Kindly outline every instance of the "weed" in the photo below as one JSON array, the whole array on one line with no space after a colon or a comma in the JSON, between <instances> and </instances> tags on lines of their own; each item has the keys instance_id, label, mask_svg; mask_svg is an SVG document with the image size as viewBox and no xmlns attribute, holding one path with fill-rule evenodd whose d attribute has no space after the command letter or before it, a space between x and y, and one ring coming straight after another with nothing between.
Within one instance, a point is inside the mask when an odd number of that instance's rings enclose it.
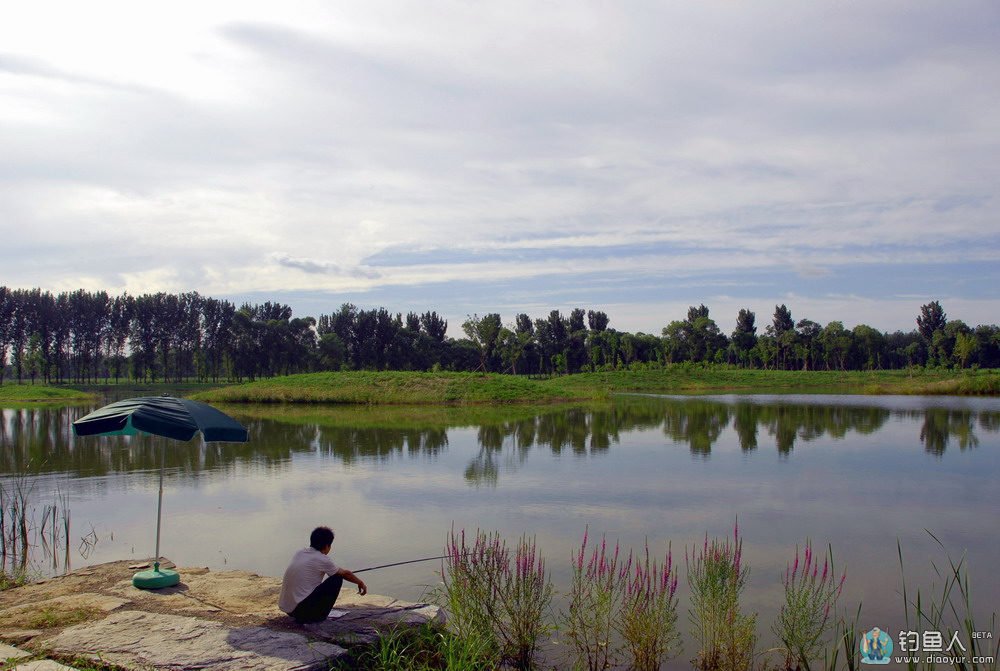
<instances>
[{"instance_id":1,"label":"weed","mask_svg":"<svg viewBox=\"0 0 1000 671\"><path fill-rule=\"evenodd\" d=\"M576 652L578 663L585 666L589 671L602 671L610 667L616 657L616 649L613 641L614 623L622 598L622 580L620 567L618 562L620 549L616 542L613 552L608 551L606 538L602 536L600 546L594 548L588 559L587 552L589 528L584 534L580 549L573 559L573 577L570 595L569 611L564 617L566 633Z\"/></svg>"},{"instance_id":2,"label":"weed","mask_svg":"<svg viewBox=\"0 0 1000 671\"><path fill-rule=\"evenodd\" d=\"M676 655L679 651L680 638L676 628L677 616L677 601L675 596L677 585L677 572L672 561L672 554L669 549L661 565L650 559L649 546L646 542L644 558L633 561L631 553L621 573L624 589L621 610L617 626L631 658L631 668L641 671L656 671L665 660Z\"/></svg>"},{"instance_id":3,"label":"weed","mask_svg":"<svg viewBox=\"0 0 1000 671\"><path fill-rule=\"evenodd\" d=\"M830 616L842 591L846 576L845 572L837 581L832 566L832 546L821 568L813 552L811 542L806 540L801 563L799 548L796 547L794 561L786 567L786 573L783 579L785 601L772 628L775 634L785 647L785 669L793 669L800 665L808 671L810 667L810 660L818 659L827 647L825 636L834 625Z\"/></svg>"},{"instance_id":4,"label":"weed","mask_svg":"<svg viewBox=\"0 0 1000 671\"><path fill-rule=\"evenodd\" d=\"M693 662L696 668L702 671L746 671L752 668L756 643L756 614L746 616L740 612L740 597L746 586L750 567L742 562L742 542L737 524L734 528L733 538L722 541L714 538L710 544L707 534L702 548L685 553L691 597L690 619L694 636L700 646L698 656Z\"/></svg>"}]
</instances>

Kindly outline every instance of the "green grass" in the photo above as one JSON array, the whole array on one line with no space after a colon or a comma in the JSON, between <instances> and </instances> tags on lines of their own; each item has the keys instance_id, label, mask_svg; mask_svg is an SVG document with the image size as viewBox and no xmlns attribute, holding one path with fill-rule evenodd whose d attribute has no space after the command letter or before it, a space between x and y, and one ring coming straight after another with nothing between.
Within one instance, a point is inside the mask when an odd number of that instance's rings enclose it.
<instances>
[{"instance_id":1,"label":"green grass","mask_svg":"<svg viewBox=\"0 0 1000 671\"><path fill-rule=\"evenodd\" d=\"M92 399L91 395L76 389L50 386L39 384L21 384L6 382L0 386L0 402L13 402L22 403L80 401Z\"/></svg>"},{"instance_id":2,"label":"green grass","mask_svg":"<svg viewBox=\"0 0 1000 671\"><path fill-rule=\"evenodd\" d=\"M26 569L20 568L16 568L12 570L4 569L0 571L0 591L19 587L31 582L32 577Z\"/></svg>"},{"instance_id":3,"label":"green grass","mask_svg":"<svg viewBox=\"0 0 1000 671\"><path fill-rule=\"evenodd\" d=\"M960 372L922 369L865 371L793 371L742 369L725 366L703 366L679 364L661 369L584 373L565 377L564 386L571 390L577 388L602 388L609 392L670 393L806 393L992 395L1000 394L1000 371L968 371Z\"/></svg>"},{"instance_id":4,"label":"green grass","mask_svg":"<svg viewBox=\"0 0 1000 671\"><path fill-rule=\"evenodd\" d=\"M426 624L418 627L403 626L383 632L376 643L369 648L353 654L348 660L333 663L330 671L489 671L500 668L498 663L487 651L459 638L442 628L433 624Z\"/></svg>"},{"instance_id":5,"label":"green grass","mask_svg":"<svg viewBox=\"0 0 1000 671\"><path fill-rule=\"evenodd\" d=\"M335 372L304 374L273 378L196 394L192 398L211 402L270 403L429 404L549 403L567 401L596 400L608 395L598 388L567 388L564 383L566 376L540 380L511 375L445 372L431 373L386 371L382 372Z\"/></svg>"},{"instance_id":6,"label":"green grass","mask_svg":"<svg viewBox=\"0 0 1000 671\"><path fill-rule=\"evenodd\" d=\"M433 373L407 372L328 372L279 377L197 393L192 398L214 402L253 403L430 404L489 404L577 402L606 400L613 393L658 393L681 394L737 393L931 394L942 395L1000 395L1000 371L949 371L916 369L892 371L782 371L741 369L724 366L703 366L678 364L659 369L599 372L536 379L513 375L445 372Z\"/></svg>"},{"instance_id":7,"label":"green grass","mask_svg":"<svg viewBox=\"0 0 1000 671\"><path fill-rule=\"evenodd\" d=\"M214 406L241 419L260 419L295 425L363 429L384 429L406 431L420 431L464 427L494 426L533 420L540 415L564 412L564 406L553 404L481 404L459 405L449 404L427 405L412 404L406 405L380 404L357 405L302 403L293 405L259 404L222 404ZM607 403L598 402L591 404L579 404L582 408L607 409Z\"/></svg>"},{"instance_id":8,"label":"green grass","mask_svg":"<svg viewBox=\"0 0 1000 671\"><path fill-rule=\"evenodd\" d=\"M92 609L80 608L64 609L56 607L45 607L24 617L23 624L32 629L44 629L67 626L83 622L91 618L97 612Z\"/></svg>"}]
</instances>

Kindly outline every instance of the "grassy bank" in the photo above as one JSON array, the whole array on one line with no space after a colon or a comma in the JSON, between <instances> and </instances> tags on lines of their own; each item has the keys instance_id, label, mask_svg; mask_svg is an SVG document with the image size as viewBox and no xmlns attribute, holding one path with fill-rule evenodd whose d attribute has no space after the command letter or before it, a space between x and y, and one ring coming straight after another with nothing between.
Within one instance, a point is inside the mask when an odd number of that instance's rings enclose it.
<instances>
[{"instance_id":1,"label":"grassy bank","mask_svg":"<svg viewBox=\"0 0 1000 671\"><path fill-rule=\"evenodd\" d=\"M386 371L382 372L335 372L304 374L273 378L196 394L192 398L214 402L257 403L287 402L291 403L405 404L552 403L550 402L595 400L607 396L606 392L596 387L566 386L567 376L541 380L509 375L446 372L432 373Z\"/></svg>"},{"instance_id":2,"label":"grassy bank","mask_svg":"<svg viewBox=\"0 0 1000 671\"><path fill-rule=\"evenodd\" d=\"M59 402L92 399L91 395L77 389L49 386L38 384L34 385L26 384L6 383L0 386L0 402L28 403L45 402Z\"/></svg>"},{"instance_id":3,"label":"grassy bank","mask_svg":"<svg viewBox=\"0 0 1000 671\"><path fill-rule=\"evenodd\" d=\"M922 369L865 371L792 371L743 369L720 366L677 365L657 370L621 371L586 373L565 377L563 384L567 389L601 389L608 393L624 392L700 394L719 393L808 393L942 395L1000 395L1000 371L966 371L960 372Z\"/></svg>"},{"instance_id":4,"label":"grassy bank","mask_svg":"<svg viewBox=\"0 0 1000 671\"><path fill-rule=\"evenodd\" d=\"M678 365L662 369L585 373L541 379L499 374L391 372L329 372L279 377L202 392L192 397L212 402L252 403L432 404L547 403L569 401L577 402L607 399L611 394L628 392L694 394L723 393L801 393L991 395L1000 394L1000 371L953 372L921 369L902 371L772 371Z\"/></svg>"}]
</instances>

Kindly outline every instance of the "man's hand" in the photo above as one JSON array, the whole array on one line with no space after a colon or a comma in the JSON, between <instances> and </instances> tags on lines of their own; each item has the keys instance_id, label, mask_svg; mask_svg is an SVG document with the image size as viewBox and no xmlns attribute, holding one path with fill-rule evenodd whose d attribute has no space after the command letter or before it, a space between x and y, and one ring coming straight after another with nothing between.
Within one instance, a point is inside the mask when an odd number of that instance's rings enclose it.
<instances>
[{"instance_id":1,"label":"man's hand","mask_svg":"<svg viewBox=\"0 0 1000 671\"><path fill-rule=\"evenodd\" d=\"M358 588L358 593L363 596L367 594L367 587L363 580L359 578L350 571L346 569L341 569L337 572L347 581L356 584Z\"/></svg>"}]
</instances>

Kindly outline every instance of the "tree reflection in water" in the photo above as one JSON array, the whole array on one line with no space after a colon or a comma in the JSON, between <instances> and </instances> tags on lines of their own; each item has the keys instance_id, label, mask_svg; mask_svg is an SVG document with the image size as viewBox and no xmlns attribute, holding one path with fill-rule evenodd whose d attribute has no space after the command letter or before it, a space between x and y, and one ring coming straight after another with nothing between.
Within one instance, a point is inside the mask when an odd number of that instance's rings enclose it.
<instances>
[{"instance_id":1,"label":"tree reflection in water","mask_svg":"<svg viewBox=\"0 0 1000 671\"><path fill-rule=\"evenodd\" d=\"M479 449L464 471L467 482L495 486L502 470L518 469L532 449L546 448L553 454L587 458L606 453L629 432L659 430L673 444L686 444L692 455L705 459L730 426L742 452L757 451L765 434L783 457L789 457L797 442L809 442L824 437L840 440L852 432L865 435L880 431L892 416L920 422L919 441L928 453L942 455L951 443L964 450L978 446L977 432L1000 432L1000 412L934 407L918 410L897 410L879 406L800 402L679 398L629 397L590 407L413 407L395 408L231 406L225 409L247 425L251 439L246 445L171 441L165 456L167 470L189 474L227 469L243 464L283 469L297 454L319 454L338 458L343 463L409 458L434 459L448 448L448 430L475 427ZM77 406L0 409L0 473L61 472L84 477L159 468L159 439L115 437L98 439L76 439L70 423L91 409Z\"/></svg>"},{"instance_id":2,"label":"tree reflection in water","mask_svg":"<svg viewBox=\"0 0 1000 671\"><path fill-rule=\"evenodd\" d=\"M943 455L953 436L961 451L978 446L979 440L974 431L976 418L976 413L966 410L956 410L944 408L930 408L923 413L923 422L920 433L920 438L927 452L939 456ZM994 432L998 430L997 415L993 414L992 418L980 417L980 425L984 430Z\"/></svg>"}]
</instances>

